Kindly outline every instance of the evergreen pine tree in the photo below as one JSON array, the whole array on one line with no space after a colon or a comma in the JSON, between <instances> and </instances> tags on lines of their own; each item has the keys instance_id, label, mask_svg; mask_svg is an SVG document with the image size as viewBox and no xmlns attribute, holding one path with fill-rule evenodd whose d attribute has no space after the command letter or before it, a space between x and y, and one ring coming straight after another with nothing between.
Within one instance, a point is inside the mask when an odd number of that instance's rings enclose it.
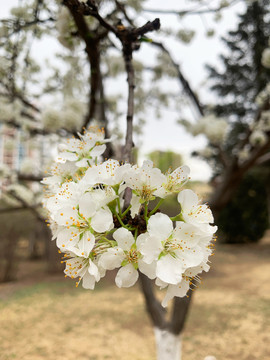
<instances>
[{"instance_id":1,"label":"evergreen pine tree","mask_svg":"<svg viewBox=\"0 0 270 360\"><path fill-rule=\"evenodd\" d=\"M270 80L270 69L265 68L261 63L262 52L268 45L270 34L270 19L269 15L270 9L270 4L269 0L258 0L249 5L245 13L239 16L240 21L236 30L228 33L227 37L222 38L230 52L226 55L220 55L224 67L221 71L216 68L211 66L207 66L212 83L211 89L217 93L219 97L218 103L214 108L215 114L227 117L230 121L235 122L247 123L255 114L257 107L255 103L255 99L259 92L264 89L266 85Z\"/></svg>"},{"instance_id":2,"label":"evergreen pine tree","mask_svg":"<svg viewBox=\"0 0 270 360\"><path fill-rule=\"evenodd\" d=\"M270 81L270 70L261 65L262 51L269 46L270 32L270 0L258 0L251 3L244 14L239 15L239 23L237 29L229 32L227 36L222 39L229 50L227 54L220 57L223 65L222 70L211 66L207 66L212 84L211 88L218 96L217 104L212 108L216 115L226 118L231 124L230 134L227 138L224 148L229 158L234 155L234 148L249 130L249 125L256 116L258 109L255 99ZM254 177L253 172L246 174L234 197L220 214L218 224L225 235L225 242L241 242L258 241L267 227L267 207L264 181L258 181L258 176L261 170L257 168L257 177ZM220 164L220 158L211 158L215 165L214 170L216 176L224 171L224 164ZM259 200L257 196L253 198L247 195L253 193L255 184L257 194L264 194Z\"/></svg>"}]
</instances>

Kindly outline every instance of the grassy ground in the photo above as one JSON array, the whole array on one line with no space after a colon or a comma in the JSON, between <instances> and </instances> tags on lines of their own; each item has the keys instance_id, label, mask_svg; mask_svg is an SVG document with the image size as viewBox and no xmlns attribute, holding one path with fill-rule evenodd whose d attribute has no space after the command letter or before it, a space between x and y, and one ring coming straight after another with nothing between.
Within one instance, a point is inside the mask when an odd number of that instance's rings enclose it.
<instances>
[{"instance_id":1,"label":"grassy ground","mask_svg":"<svg viewBox=\"0 0 270 360\"><path fill-rule=\"evenodd\" d=\"M130 360L155 360L155 347L151 324L145 312L143 299L137 286L131 289L118 289L109 278L93 292L75 288L75 282L58 275L50 277L43 272L43 263L25 263L21 269L19 282L0 284L0 360L14 359L27 360L101 360L105 359ZM270 288L269 284L270 264L270 235L259 245L239 246L219 246L215 255L211 258L213 265L200 287L194 294L194 300L183 336L183 360L201 360L207 355L215 355L218 360L270 360L270 326L269 322L270 308Z\"/></svg>"}]
</instances>

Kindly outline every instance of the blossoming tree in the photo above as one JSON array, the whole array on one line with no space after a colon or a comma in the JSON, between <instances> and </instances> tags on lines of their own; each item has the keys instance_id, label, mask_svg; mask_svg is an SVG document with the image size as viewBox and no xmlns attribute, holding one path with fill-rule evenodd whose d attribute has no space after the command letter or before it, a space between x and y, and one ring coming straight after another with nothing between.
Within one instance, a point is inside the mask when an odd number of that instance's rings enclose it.
<instances>
[{"instance_id":1,"label":"blossoming tree","mask_svg":"<svg viewBox=\"0 0 270 360\"><path fill-rule=\"evenodd\" d=\"M160 66L150 69L158 80L161 70L179 80L185 92L202 114L204 109L179 67L172 59L165 45L150 39L148 33L160 28L159 18L138 27L133 19L134 11L156 12L142 8L141 1L124 4L116 0L105 12L102 8L103 2L71 0L45 2L38 0L30 1L12 10L13 18L2 21L1 34L1 44L4 55L0 70L3 77L1 81L2 121L10 127L22 129L30 135L49 138L49 146L60 143L56 162L51 168L50 173L43 181L47 188L46 198L43 202L48 214L51 229L66 266L66 276L75 278L84 288L92 289L108 270L118 269L115 281L118 287L130 287L139 280L155 330L158 359L181 359L180 338L191 297L191 289L199 279L199 273L209 270L208 259L212 252L212 241L215 230L211 210L205 205L201 205L196 194L183 188L189 177L189 168L184 166L164 174L149 161L145 161L142 166L132 165L133 129L133 113L139 107L144 112L146 100L151 96L139 85L137 76L142 71L143 65L133 60L133 52L140 49L141 42L149 43L161 51ZM112 159L112 148L108 133L111 103L106 99L104 87L104 65L109 76L124 70L127 74L128 86L127 127L125 144L117 160ZM72 52L58 56L68 64L64 69L53 68L41 90L38 66L31 56L31 47L33 40L44 35L44 31L58 37L59 41ZM160 204L175 193L180 207L172 219L159 211ZM40 217L37 204L22 196L23 191L17 188L10 193L21 207L28 207ZM219 0L217 8L179 11L180 16L192 15L210 12L218 12L230 4ZM158 99L158 105L167 103L170 96L152 86L151 99ZM44 99L51 94L62 94L53 98L52 104L41 110L35 98ZM32 171L16 174L16 180L31 181L40 178ZM115 58L103 56L112 48L116 49L123 59L121 71ZM80 96L86 90L85 73L81 71L85 64L89 66L88 101ZM153 288L153 282L166 291L162 304L158 301ZM192 31L180 31L178 38L187 43L192 37ZM172 298L173 307L171 318L167 319L165 307ZM105 129L88 128L95 118ZM141 103L134 102L134 89L136 84L141 91L136 94ZM86 53L85 59L77 53Z\"/></svg>"}]
</instances>

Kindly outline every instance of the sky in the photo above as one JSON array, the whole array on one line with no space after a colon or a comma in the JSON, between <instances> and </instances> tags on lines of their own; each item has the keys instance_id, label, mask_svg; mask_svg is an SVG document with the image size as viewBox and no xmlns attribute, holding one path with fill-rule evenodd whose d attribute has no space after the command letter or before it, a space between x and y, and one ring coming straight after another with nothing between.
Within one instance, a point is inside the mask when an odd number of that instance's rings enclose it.
<instances>
[{"instance_id":1,"label":"sky","mask_svg":"<svg viewBox=\"0 0 270 360\"><path fill-rule=\"evenodd\" d=\"M198 93L202 103L214 102L215 98L209 91L206 86L207 80L207 73L205 69L205 63L216 65L218 62L218 55L226 50L220 40L220 36L225 35L227 31L236 27L237 23L237 13L241 13L244 8L243 1L236 1L237 4L228 9L224 9L222 13L223 16L221 21L216 24L213 20L213 15L193 16L186 17L182 19L175 15L158 14L144 13L142 17L137 20L141 25L148 20L152 20L156 17L160 18L162 28L185 29L192 29L196 31L194 39L190 44L186 45L163 36L157 32L150 35L155 40L163 42L170 51L175 61L180 64L181 70L190 83L194 91ZM202 180L207 181L211 175L211 169L205 162L191 157L190 152L201 149L206 145L206 140L202 134L195 138L185 132L185 130L175 122L179 119L179 114L168 109L163 111L161 119L156 120L154 112L149 112L143 134L140 143L140 158L141 160L150 152L154 150L172 150L182 155L186 164L191 167L191 176L192 180ZM45 59L49 59L54 62L53 55L59 48L58 41L46 38L36 45L36 52L38 61L44 62ZM177 6L180 2L174 0L146 0L144 7L150 9L181 9ZM134 56L140 60L146 60L149 64L153 63L155 51L148 44L144 44L139 51ZM0 2L0 14L1 18L7 17L10 9L18 4L18 0L10 0ZM205 36L206 31L215 28L216 35L210 39ZM195 121L197 116L192 111L187 111L186 115L191 121ZM217 0L208 0L209 7L215 7ZM186 4L189 9L193 1L181 1L181 4ZM112 86L111 92L120 87L118 82ZM179 84L176 80L173 85L176 89L180 88ZM125 125L124 120L122 126L124 131Z\"/></svg>"}]
</instances>

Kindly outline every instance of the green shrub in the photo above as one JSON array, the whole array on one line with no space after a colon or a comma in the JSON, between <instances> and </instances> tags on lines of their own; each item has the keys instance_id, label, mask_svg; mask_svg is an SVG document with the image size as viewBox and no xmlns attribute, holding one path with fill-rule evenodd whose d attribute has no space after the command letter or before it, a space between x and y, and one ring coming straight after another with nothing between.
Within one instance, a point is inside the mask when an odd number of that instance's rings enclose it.
<instances>
[{"instance_id":1,"label":"green shrub","mask_svg":"<svg viewBox=\"0 0 270 360\"><path fill-rule=\"evenodd\" d=\"M234 196L232 201L221 212L217 222L219 228L221 240L226 243L247 243L259 241L268 227L267 193L266 188L265 176L257 170L249 173L245 176L237 191Z\"/></svg>"}]
</instances>

